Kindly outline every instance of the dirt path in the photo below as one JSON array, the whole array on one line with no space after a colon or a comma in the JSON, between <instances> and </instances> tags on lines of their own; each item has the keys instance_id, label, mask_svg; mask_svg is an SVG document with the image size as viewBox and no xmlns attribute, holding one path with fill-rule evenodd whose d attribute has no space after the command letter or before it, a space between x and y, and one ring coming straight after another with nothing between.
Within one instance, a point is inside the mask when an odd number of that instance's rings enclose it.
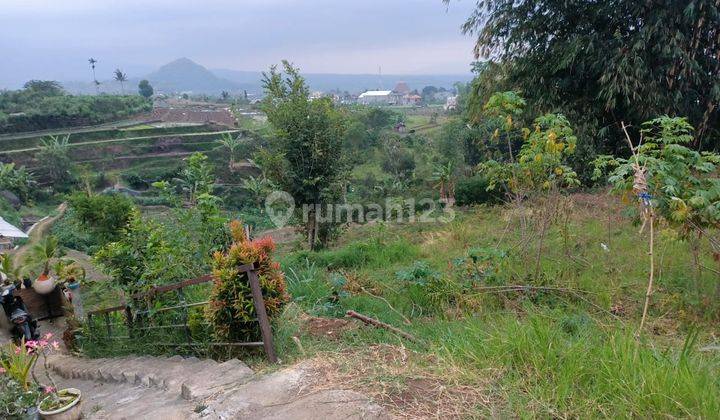
<instances>
[{"instance_id":1,"label":"dirt path","mask_svg":"<svg viewBox=\"0 0 720 420\"><path fill-rule=\"evenodd\" d=\"M52 226L59 218L63 216L67 208L67 203L63 202L56 208L57 214L54 216L47 216L36 223L28 230L29 239L27 243L14 252L14 263L18 265L22 263L24 256L33 245L46 236Z\"/></svg>"},{"instance_id":2,"label":"dirt path","mask_svg":"<svg viewBox=\"0 0 720 420\"><path fill-rule=\"evenodd\" d=\"M67 145L70 147L83 146L97 144L101 144L130 141L145 140L163 137L177 137L181 138L202 136L209 135L219 135L229 133L237 133L241 130L226 130L222 131L216 131L195 133L175 134L170 135L168 134L132 137L96 140L84 142L70 143ZM4 151L3 154L13 154L17 153L37 151L41 149L40 147L31 147L33 148L16 149L14 150Z\"/></svg>"}]
</instances>

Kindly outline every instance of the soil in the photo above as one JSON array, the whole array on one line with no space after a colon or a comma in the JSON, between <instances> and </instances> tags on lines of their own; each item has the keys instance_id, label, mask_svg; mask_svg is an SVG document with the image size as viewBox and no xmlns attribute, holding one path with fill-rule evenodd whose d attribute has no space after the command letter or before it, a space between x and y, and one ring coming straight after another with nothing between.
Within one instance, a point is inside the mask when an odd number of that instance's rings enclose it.
<instances>
[{"instance_id":1,"label":"soil","mask_svg":"<svg viewBox=\"0 0 720 420\"><path fill-rule=\"evenodd\" d=\"M356 328L356 326L351 324L348 320L331 318L308 317L303 324L303 330L310 335L317 338L328 338L334 340L339 340L345 331Z\"/></svg>"}]
</instances>

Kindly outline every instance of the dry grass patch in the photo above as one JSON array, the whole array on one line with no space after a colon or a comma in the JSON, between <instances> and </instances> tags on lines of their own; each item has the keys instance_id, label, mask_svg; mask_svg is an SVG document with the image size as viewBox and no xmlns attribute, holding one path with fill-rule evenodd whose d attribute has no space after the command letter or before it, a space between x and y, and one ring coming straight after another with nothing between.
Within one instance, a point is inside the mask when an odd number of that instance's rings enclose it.
<instances>
[{"instance_id":1,"label":"dry grass patch","mask_svg":"<svg viewBox=\"0 0 720 420\"><path fill-rule=\"evenodd\" d=\"M384 407L395 417L404 419L467 418L493 416L504 403L491 390L499 372L492 371L486 376L474 377L472 383L459 378L468 376L452 366L439 366L436 356L418 353L399 345L375 344L362 349L354 349L342 352L322 354L314 360L323 377L318 383L323 383L319 388L335 389L340 388L351 389L365 394Z\"/></svg>"}]
</instances>

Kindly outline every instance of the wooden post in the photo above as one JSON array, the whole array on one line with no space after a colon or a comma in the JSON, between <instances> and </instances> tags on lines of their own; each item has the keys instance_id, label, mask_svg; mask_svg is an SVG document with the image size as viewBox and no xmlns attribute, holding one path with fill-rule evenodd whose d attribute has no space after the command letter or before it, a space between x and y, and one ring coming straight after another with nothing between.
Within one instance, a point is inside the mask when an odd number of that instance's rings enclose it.
<instances>
[{"instance_id":1,"label":"wooden post","mask_svg":"<svg viewBox=\"0 0 720 420\"><path fill-rule=\"evenodd\" d=\"M192 339L191 332L189 326L189 312L187 306L185 306L181 309L183 309L182 320L183 325L184 323L184 328L187 342L191 345ZM176 289L176 291L179 301L181 305L186 305L186 301L184 293L183 288Z\"/></svg>"},{"instance_id":2,"label":"wooden post","mask_svg":"<svg viewBox=\"0 0 720 420\"><path fill-rule=\"evenodd\" d=\"M128 329L128 335L129 337L133 337L133 320L131 307L130 305L126 305L125 310L126 322Z\"/></svg>"},{"instance_id":3,"label":"wooden post","mask_svg":"<svg viewBox=\"0 0 720 420\"><path fill-rule=\"evenodd\" d=\"M271 327L266 311L259 279L254 269L247 271L247 272L255 308L262 335L263 346L269 361L273 363L277 363L277 357L275 353Z\"/></svg>"},{"instance_id":4,"label":"wooden post","mask_svg":"<svg viewBox=\"0 0 720 420\"><path fill-rule=\"evenodd\" d=\"M110 322L110 317L108 312L106 312L102 315L104 315L104 318L107 330L108 337L111 337L112 335L112 330Z\"/></svg>"}]
</instances>

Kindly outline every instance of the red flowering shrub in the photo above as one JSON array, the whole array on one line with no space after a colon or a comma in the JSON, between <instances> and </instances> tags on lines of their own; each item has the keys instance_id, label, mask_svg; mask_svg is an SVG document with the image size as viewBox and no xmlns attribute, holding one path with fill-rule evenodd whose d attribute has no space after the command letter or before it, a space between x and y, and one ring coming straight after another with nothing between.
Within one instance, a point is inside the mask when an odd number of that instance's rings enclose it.
<instances>
[{"instance_id":1,"label":"red flowering shrub","mask_svg":"<svg viewBox=\"0 0 720 420\"><path fill-rule=\"evenodd\" d=\"M267 313L271 319L280 312L281 308L289 299L286 290L285 278L278 263L272 260L271 255L275 248L275 244L270 237L250 241L246 238L240 221L233 221L230 225L233 242L227 252L216 252L213 257L213 266L214 286L206 312L206 316L213 327L215 338L220 341L235 342L259 340L260 335L247 273L240 273L237 267L255 262L259 265L257 270Z\"/></svg>"}]
</instances>

